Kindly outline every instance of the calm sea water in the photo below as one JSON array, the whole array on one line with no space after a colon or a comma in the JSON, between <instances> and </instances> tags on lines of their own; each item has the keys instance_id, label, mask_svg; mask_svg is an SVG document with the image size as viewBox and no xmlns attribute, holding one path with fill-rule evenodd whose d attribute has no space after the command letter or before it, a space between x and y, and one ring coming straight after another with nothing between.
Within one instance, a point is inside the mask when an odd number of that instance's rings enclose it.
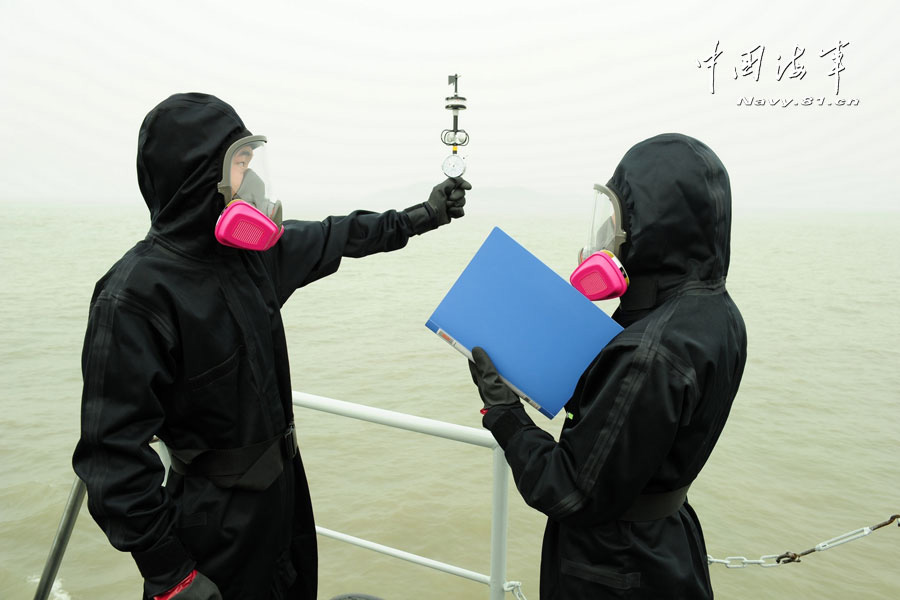
<instances>
[{"instance_id":1,"label":"calm sea water","mask_svg":"<svg viewBox=\"0 0 900 600\"><path fill-rule=\"evenodd\" d=\"M722 438L689 495L703 522L709 553L718 558L800 552L848 531L878 523L900 511L897 417L900 413L900 312L896 295L900 289L900 214L742 216L739 209L734 228L729 289L744 314L749 334L749 359L743 383ZM32 598L73 479L69 458L79 431L80 351L93 283L146 230L147 214L139 201L135 205L62 204L34 209L6 202L0 226L0 318L0 599ZM585 229L577 219L541 213L516 217L479 215L472 201L468 217L412 242L404 251L345 262L338 274L298 291L283 311L291 354L294 389L479 428L481 406L463 359L424 327L425 321L494 224L499 225L562 275L568 274ZM482 572L489 569L490 451L298 409L299 438L320 525ZM774 569L710 567L717 598L784 598L875 599L900 597L900 532L895 525L856 541ZM487 598L487 587L320 537L320 598L358 591L392 599ZM112 549L85 509L76 526L52 596L57 600L136 598L142 582L131 558ZM511 485L508 579L521 581L527 597L537 599L542 516L525 506ZM561 425L534 413L536 421L555 434Z\"/></svg>"}]
</instances>

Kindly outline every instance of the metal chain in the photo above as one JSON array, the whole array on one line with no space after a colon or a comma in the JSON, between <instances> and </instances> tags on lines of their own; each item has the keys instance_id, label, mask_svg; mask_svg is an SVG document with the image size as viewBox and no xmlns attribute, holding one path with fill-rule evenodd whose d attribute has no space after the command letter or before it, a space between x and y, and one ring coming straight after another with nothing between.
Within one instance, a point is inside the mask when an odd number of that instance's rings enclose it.
<instances>
[{"instance_id":1,"label":"metal chain","mask_svg":"<svg viewBox=\"0 0 900 600\"><path fill-rule=\"evenodd\" d=\"M527 600L524 594L521 589L522 583L518 581L507 581L504 585L504 591L508 592L512 590L514 597L515 595L516 600Z\"/></svg>"},{"instance_id":2,"label":"metal chain","mask_svg":"<svg viewBox=\"0 0 900 600\"><path fill-rule=\"evenodd\" d=\"M821 551L864 537L879 529L887 526L900 518L900 514L894 514L888 519L875 525L854 530L820 543L813 547L800 553L785 552L779 555L764 555L757 559L751 559L741 556L731 556L724 559L717 559L707 555L708 564L723 564L728 568L744 568L750 565L757 565L763 567L775 567L794 562L801 562L801 558L814 552Z\"/></svg>"}]
</instances>

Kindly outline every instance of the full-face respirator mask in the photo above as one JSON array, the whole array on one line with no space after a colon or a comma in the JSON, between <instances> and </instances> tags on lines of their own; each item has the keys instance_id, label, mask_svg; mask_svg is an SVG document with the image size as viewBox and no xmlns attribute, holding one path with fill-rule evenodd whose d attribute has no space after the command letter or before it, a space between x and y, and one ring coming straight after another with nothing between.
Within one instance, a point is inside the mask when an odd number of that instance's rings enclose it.
<instances>
[{"instance_id":1,"label":"full-face respirator mask","mask_svg":"<svg viewBox=\"0 0 900 600\"><path fill-rule=\"evenodd\" d=\"M256 135L242 138L234 142L225 153L222 179L218 185L218 191L224 196L225 206L215 226L215 238L224 245L248 250L263 251L272 248L284 232L281 202L274 199L265 150L267 141L266 136Z\"/></svg>"},{"instance_id":2,"label":"full-face respirator mask","mask_svg":"<svg viewBox=\"0 0 900 600\"><path fill-rule=\"evenodd\" d=\"M629 279L624 267L616 256L626 239L623 223L621 202L612 190L600 184L594 184L594 211L587 244L580 250L578 258L579 265L570 276L570 283L590 300L595 301L611 299L622 296L628 288Z\"/></svg>"}]
</instances>

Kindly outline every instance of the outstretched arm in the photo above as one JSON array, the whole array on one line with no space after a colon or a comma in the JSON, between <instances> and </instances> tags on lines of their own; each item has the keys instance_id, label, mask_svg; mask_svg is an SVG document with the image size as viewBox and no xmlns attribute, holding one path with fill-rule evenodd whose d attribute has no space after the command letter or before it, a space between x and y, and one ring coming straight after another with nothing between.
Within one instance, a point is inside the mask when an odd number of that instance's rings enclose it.
<instances>
[{"instance_id":1,"label":"outstretched arm","mask_svg":"<svg viewBox=\"0 0 900 600\"><path fill-rule=\"evenodd\" d=\"M464 215L465 193L472 186L462 178L449 178L433 189L427 201L402 211L389 210L381 213L358 210L344 216L332 216L320 221L285 221L285 234L265 256L276 282L278 295L282 304L298 288L337 271L343 257L357 258L381 252L393 251L405 247L410 237L430 231Z\"/></svg>"}]
</instances>

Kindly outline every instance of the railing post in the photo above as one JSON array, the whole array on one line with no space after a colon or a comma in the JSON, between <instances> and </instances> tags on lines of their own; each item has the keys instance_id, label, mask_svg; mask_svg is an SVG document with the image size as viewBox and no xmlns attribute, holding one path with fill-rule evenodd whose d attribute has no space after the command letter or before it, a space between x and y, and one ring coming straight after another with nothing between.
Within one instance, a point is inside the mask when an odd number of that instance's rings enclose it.
<instances>
[{"instance_id":1,"label":"railing post","mask_svg":"<svg viewBox=\"0 0 900 600\"><path fill-rule=\"evenodd\" d=\"M37 600L46 600L49 595L57 574L71 534L86 493L86 487L82 480L76 476L53 543L34 597Z\"/></svg>"},{"instance_id":2,"label":"railing post","mask_svg":"<svg viewBox=\"0 0 900 600\"><path fill-rule=\"evenodd\" d=\"M508 515L508 468L503 449L497 445L492 451L493 465L493 483L492 506L491 535L490 596L490 600L503 600L505 595L504 586L506 579L507 549Z\"/></svg>"}]
</instances>

